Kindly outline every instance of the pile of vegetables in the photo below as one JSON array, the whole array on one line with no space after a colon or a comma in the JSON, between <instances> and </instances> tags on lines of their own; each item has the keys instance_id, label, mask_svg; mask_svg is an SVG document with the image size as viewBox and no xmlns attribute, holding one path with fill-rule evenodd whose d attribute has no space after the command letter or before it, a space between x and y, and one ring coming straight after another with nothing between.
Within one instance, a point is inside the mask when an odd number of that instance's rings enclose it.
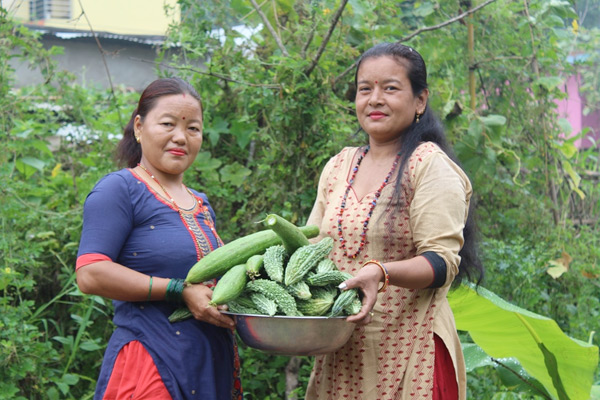
<instances>
[{"instance_id":1,"label":"pile of vegetables","mask_svg":"<svg viewBox=\"0 0 600 400\"><path fill-rule=\"evenodd\" d=\"M334 245L332 237L326 237L315 243L310 243L308 239L316 237L319 232L316 226L299 227L275 214L269 214L264 221L266 229L235 240L213 251L197 262L188 273L185 282L198 283L221 277L214 288L210 306L227 304L230 312L243 314L301 316L327 316L332 317L356 314L361 310L361 303L357 289L341 291L337 285L353 276L348 273L340 271L328 257ZM175 311L169 318L172 323L191 317L191 313L185 307Z\"/></svg>"}]
</instances>

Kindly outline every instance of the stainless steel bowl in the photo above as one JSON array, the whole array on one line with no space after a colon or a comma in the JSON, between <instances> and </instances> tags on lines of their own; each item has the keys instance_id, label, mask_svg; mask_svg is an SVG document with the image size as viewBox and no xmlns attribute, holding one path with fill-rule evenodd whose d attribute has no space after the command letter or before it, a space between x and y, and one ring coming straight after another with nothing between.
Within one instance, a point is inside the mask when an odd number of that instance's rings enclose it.
<instances>
[{"instance_id":1,"label":"stainless steel bowl","mask_svg":"<svg viewBox=\"0 0 600 400\"><path fill-rule=\"evenodd\" d=\"M308 356L333 352L341 347L347 342L355 328L355 324L346 321L346 317L299 317L240 314L222 311L223 313L232 316L235 320L237 332L244 343L250 347L274 354Z\"/></svg>"}]
</instances>

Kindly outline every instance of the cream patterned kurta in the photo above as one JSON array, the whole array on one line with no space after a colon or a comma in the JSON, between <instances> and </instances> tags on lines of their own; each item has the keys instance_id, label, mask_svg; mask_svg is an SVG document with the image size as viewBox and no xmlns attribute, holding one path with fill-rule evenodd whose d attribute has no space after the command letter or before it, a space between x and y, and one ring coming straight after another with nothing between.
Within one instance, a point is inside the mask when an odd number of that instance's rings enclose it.
<instances>
[{"instance_id":1,"label":"cream patterned kurta","mask_svg":"<svg viewBox=\"0 0 600 400\"><path fill-rule=\"evenodd\" d=\"M459 386L459 399L466 399L466 375L464 361L452 313L446 298L449 286L457 273L460 260L458 254L463 242L462 232L466 219L472 189L467 176L437 145L427 142L417 146L403 173L404 207L401 212L391 212L394 181L390 182L383 190L369 222L364 250L354 259L345 257L338 241L337 214L360 148L345 148L328 162L321 175L317 198L307 224L319 225L321 234L333 237L336 243L330 257L340 269L355 274L365 261L375 258L383 263L411 258L428 251L433 251L443 258L447 266L446 284L441 288L416 290L392 286L380 294L373 310L375 314L372 322L366 326L357 326L350 339L339 351L325 355L317 356L307 391L306 399L406 400L432 399L434 354L434 332L442 338L453 360ZM346 200L346 212L342 219L343 234L350 255L358 248L362 226L374 196L374 192L359 200L351 189Z\"/></svg>"}]
</instances>

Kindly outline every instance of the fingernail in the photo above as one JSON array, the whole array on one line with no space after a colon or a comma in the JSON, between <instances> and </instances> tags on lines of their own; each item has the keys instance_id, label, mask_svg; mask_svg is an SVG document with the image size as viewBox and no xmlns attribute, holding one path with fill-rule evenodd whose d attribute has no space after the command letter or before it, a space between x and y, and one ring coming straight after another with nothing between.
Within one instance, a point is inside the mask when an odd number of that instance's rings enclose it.
<instances>
[{"instance_id":1,"label":"fingernail","mask_svg":"<svg viewBox=\"0 0 600 400\"><path fill-rule=\"evenodd\" d=\"M345 282L341 282L343 283L339 284L338 288L342 290L345 290L347 288L347 284Z\"/></svg>"}]
</instances>

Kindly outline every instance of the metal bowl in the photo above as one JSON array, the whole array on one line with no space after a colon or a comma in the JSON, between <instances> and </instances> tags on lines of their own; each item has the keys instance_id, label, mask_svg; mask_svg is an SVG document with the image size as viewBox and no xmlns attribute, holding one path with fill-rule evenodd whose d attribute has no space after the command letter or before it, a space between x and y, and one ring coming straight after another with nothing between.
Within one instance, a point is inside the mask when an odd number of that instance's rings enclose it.
<instances>
[{"instance_id":1,"label":"metal bowl","mask_svg":"<svg viewBox=\"0 0 600 400\"><path fill-rule=\"evenodd\" d=\"M273 354L288 355L308 356L333 352L341 347L347 342L355 328L355 324L346 321L346 317L306 317L274 316L243 314L239 314L223 311L222 313L232 316L235 320L237 332L244 343L250 347Z\"/></svg>"}]
</instances>

